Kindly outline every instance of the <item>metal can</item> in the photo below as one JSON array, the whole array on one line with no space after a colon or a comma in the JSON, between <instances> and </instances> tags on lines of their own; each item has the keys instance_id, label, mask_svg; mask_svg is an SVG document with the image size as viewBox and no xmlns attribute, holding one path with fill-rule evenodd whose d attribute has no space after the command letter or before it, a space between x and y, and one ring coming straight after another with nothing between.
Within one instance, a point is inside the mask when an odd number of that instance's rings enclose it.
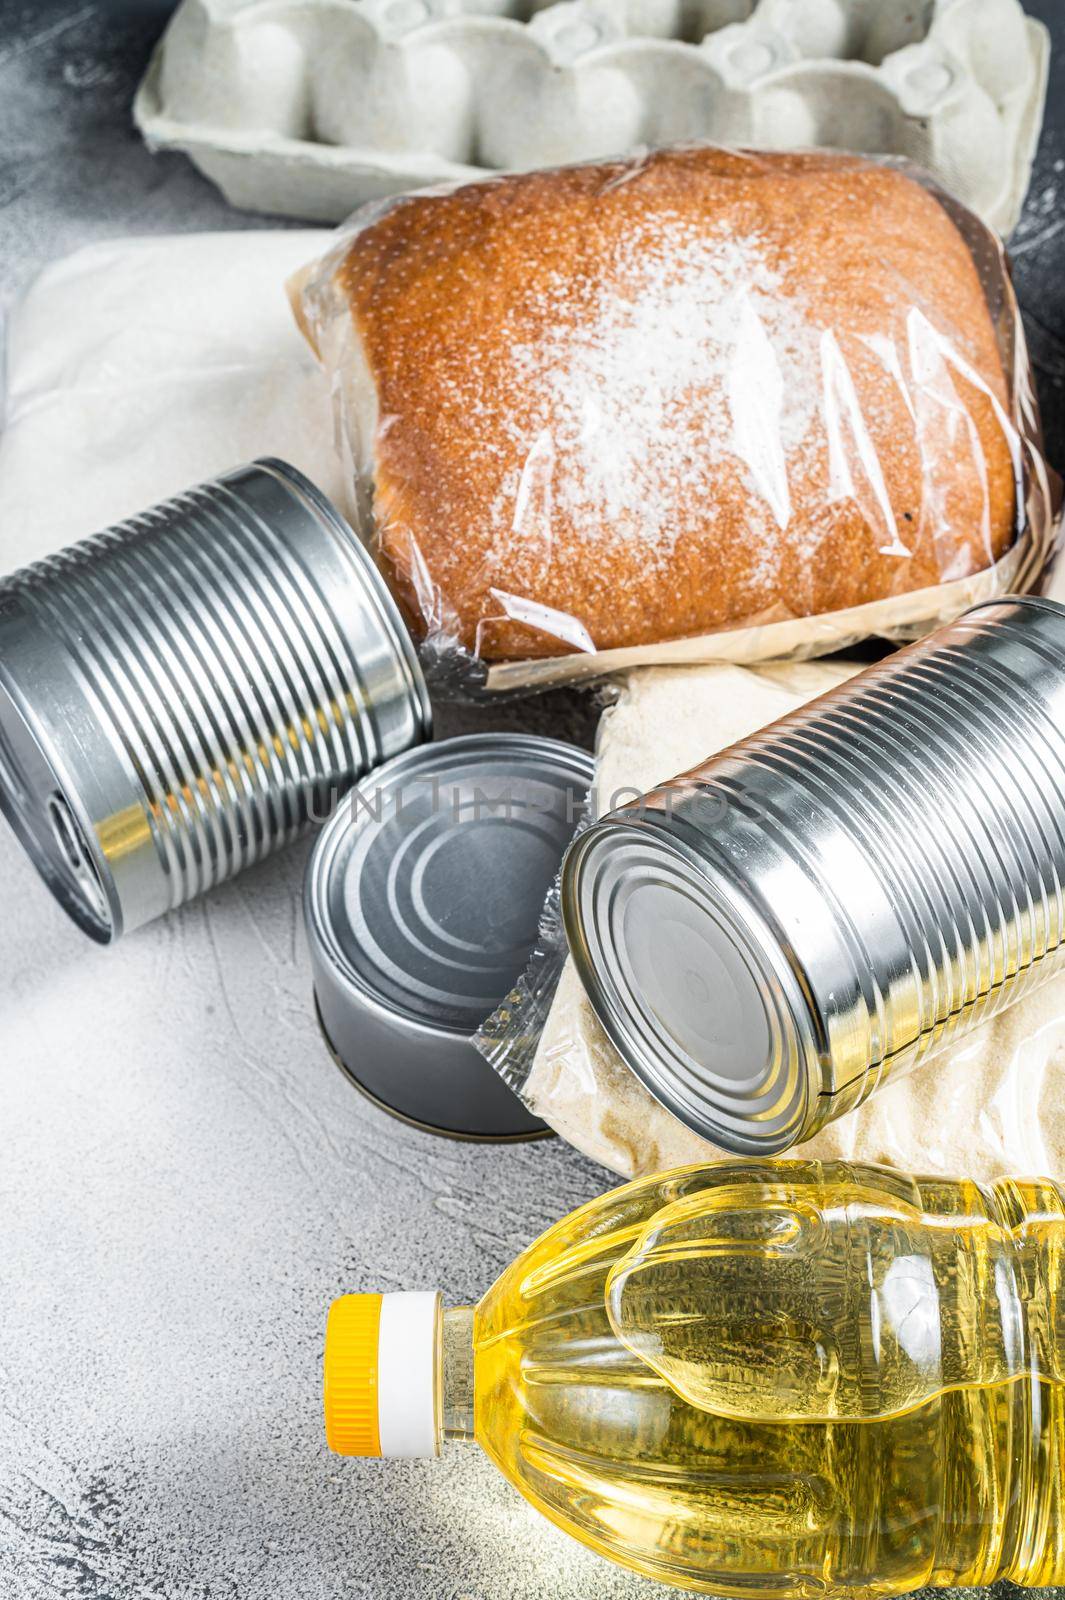
<instances>
[{"instance_id":1,"label":"metal can","mask_svg":"<svg viewBox=\"0 0 1065 1600\"><path fill-rule=\"evenodd\" d=\"M489 1065L472 1041L477 1029L517 983L535 946L543 903L585 807L595 768L592 755L571 745L531 735L493 733L452 738L399 756L358 785L320 836L307 868L305 914L318 1011L328 1045L350 1079L383 1109L428 1131L473 1140L516 1140L539 1136L547 1131Z\"/></svg>"},{"instance_id":2,"label":"metal can","mask_svg":"<svg viewBox=\"0 0 1065 1600\"><path fill-rule=\"evenodd\" d=\"M989 601L675 781L601 819L571 846L563 870L563 912L569 945L593 1007L619 1054L658 1100L697 1133L733 1152L780 1152L863 1101L890 1077L915 1066L1062 968L1065 892L1065 607L1038 598Z\"/></svg>"},{"instance_id":3,"label":"metal can","mask_svg":"<svg viewBox=\"0 0 1065 1600\"><path fill-rule=\"evenodd\" d=\"M207 483L13 575L0 584L0 805L55 897L85 932L104 944L215 886L295 837L313 815L325 816L361 774L430 734L430 706L418 661L404 624L370 556L326 498L295 469L279 461L260 461Z\"/></svg>"}]
</instances>

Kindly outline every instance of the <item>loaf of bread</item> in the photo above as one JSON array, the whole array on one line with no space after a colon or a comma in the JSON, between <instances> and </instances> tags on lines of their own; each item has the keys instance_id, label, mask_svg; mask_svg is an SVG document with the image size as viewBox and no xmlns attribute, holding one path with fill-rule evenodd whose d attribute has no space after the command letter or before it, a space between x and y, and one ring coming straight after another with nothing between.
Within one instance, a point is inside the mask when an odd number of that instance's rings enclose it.
<instances>
[{"instance_id":1,"label":"loaf of bread","mask_svg":"<svg viewBox=\"0 0 1065 1600\"><path fill-rule=\"evenodd\" d=\"M1011 396L988 302L968 244L942 203L906 172L847 156L740 153L685 147L631 160L532 173L397 201L358 230L301 297L302 322L337 372L351 442L383 566L417 631L441 632L490 661L697 637L728 626L819 614L966 576L995 563L1017 535L1020 492Z\"/></svg>"}]
</instances>

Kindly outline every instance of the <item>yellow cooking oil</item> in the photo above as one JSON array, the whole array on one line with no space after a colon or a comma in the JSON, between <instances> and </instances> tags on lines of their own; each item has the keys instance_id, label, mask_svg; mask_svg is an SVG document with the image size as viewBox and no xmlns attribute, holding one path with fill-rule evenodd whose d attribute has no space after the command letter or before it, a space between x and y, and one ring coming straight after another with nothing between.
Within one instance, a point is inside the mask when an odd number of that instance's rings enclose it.
<instances>
[{"instance_id":1,"label":"yellow cooking oil","mask_svg":"<svg viewBox=\"0 0 1065 1600\"><path fill-rule=\"evenodd\" d=\"M891 1169L838 1163L752 1161L692 1167L627 1185L585 1206L549 1230L506 1271L477 1307L444 1311L439 1318L436 1393L438 1439L474 1437L523 1495L556 1524L601 1554L650 1577L697 1590L736 1596L901 1595L921 1586L976 1586L1002 1578L1027 1586L1065 1584L1065 1189L1048 1181L1004 1180L993 1185L910 1177Z\"/></svg>"}]
</instances>

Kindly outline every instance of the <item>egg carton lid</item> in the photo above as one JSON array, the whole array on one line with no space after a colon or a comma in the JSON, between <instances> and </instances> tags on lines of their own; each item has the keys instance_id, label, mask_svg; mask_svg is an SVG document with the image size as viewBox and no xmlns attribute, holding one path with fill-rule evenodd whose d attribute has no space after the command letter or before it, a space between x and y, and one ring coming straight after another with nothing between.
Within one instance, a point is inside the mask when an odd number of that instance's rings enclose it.
<instances>
[{"instance_id":1,"label":"egg carton lid","mask_svg":"<svg viewBox=\"0 0 1065 1600\"><path fill-rule=\"evenodd\" d=\"M182 149L237 207L337 222L364 202L428 184L477 180L497 173L616 155L643 147L697 140L770 149L819 146L905 156L925 167L990 225L1007 234L1017 221L1028 183L1045 101L1049 44L1047 27L1025 15L1018 0L919 0L891 6L880 0L431 0L181 0L134 99L134 118L152 149Z\"/></svg>"}]
</instances>

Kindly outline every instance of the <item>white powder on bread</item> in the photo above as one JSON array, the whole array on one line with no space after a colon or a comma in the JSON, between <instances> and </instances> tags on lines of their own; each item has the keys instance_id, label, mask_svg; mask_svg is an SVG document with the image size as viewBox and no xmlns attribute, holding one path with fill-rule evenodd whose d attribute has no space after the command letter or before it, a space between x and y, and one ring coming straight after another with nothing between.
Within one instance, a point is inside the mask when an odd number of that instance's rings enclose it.
<instances>
[{"instance_id":1,"label":"white powder on bread","mask_svg":"<svg viewBox=\"0 0 1065 1600\"><path fill-rule=\"evenodd\" d=\"M819 329L806 317L799 300L770 265L758 236L703 232L686 217L664 213L629 233L601 281L592 282L581 319L558 321L548 336L510 349L514 391L529 398L530 420L513 426L517 460L539 462L550 447L550 493L580 538L641 542L651 560L666 561L679 537L698 530L718 489L720 463L730 456L756 502L765 504L772 533L791 520L789 484L799 452L825 446L823 425L819 427ZM490 510L497 538L527 528L530 496L528 466L510 470ZM538 295L547 304L572 301L572 280L547 274Z\"/></svg>"}]
</instances>

